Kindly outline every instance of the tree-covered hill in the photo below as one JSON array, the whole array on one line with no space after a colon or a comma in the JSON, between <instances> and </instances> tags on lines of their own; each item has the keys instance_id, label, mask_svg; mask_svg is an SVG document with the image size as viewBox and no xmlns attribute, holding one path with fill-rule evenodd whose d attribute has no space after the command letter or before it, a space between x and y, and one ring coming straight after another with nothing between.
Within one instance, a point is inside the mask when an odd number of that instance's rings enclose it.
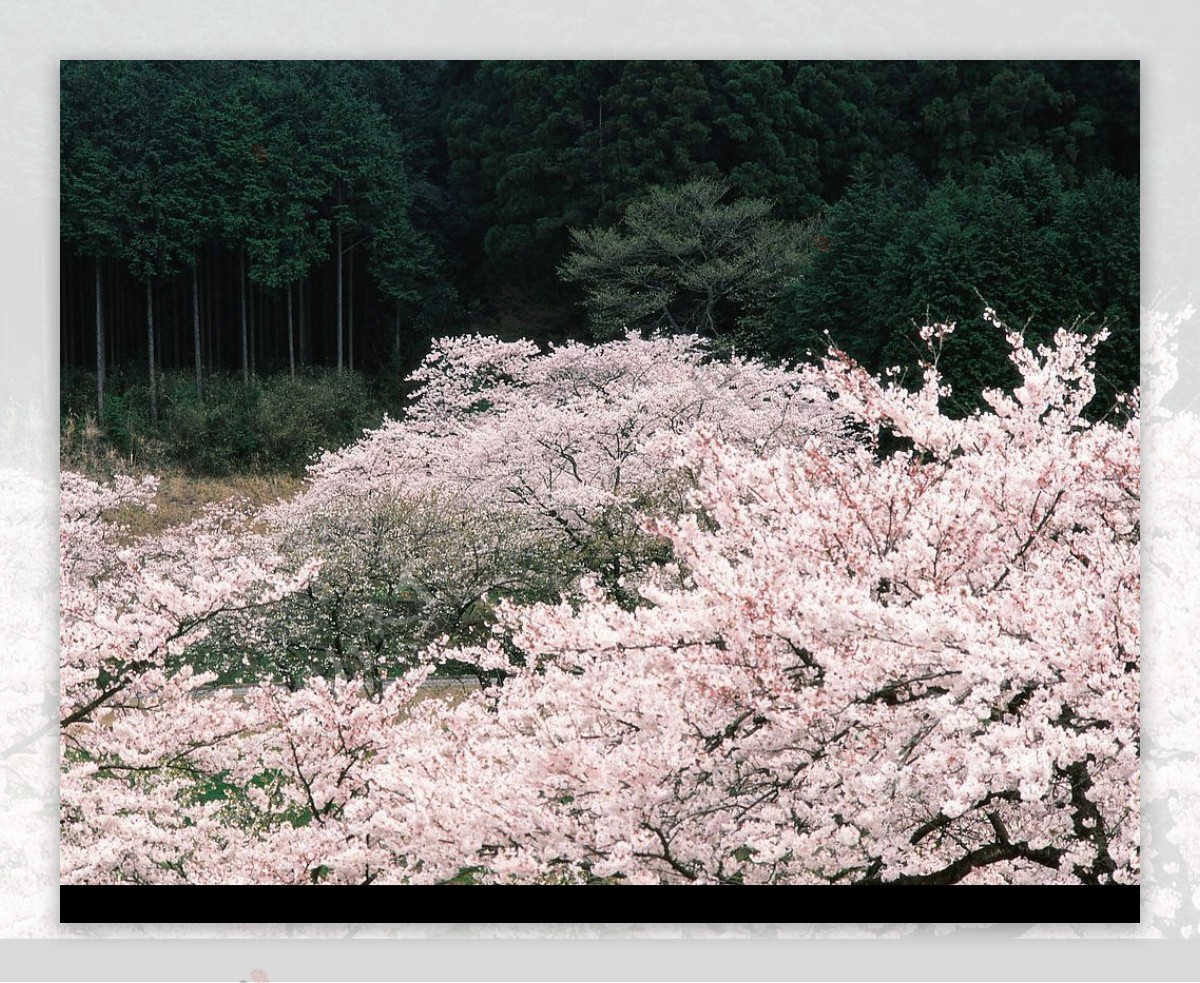
<instances>
[{"instance_id":1,"label":"tree-covered hill","mask_svg":"<svg viewBox=\"0 0 1200 983\"><path fill-rule=\"evenodd\" d=\"M758 269L743 306L733 283L724 317L703 322L752 354L800 359L826 335L874 369L914 361L894 338L926 316L960 321L946 373L969 404L981 386L1004 383L1003 353L970 329L986 302L1039 337L1082 316L1114 333L1099 370L1110 392L1137 384L1139 72L1137 62L702 61L490 62L76 62L61 63L62 365L89 374L93 412L109 387L135 392L157 418L162 372L187 371L201 400L210 374L249 377L316 367L394 374L416 364L433 336L483 328L549 340L588 336L596 324L586 276L564 276L583 236L621 237L631 214L701 180L723 189L720 207L760 215L787 256L769 284Z\"/></svg>"}]
</instances>

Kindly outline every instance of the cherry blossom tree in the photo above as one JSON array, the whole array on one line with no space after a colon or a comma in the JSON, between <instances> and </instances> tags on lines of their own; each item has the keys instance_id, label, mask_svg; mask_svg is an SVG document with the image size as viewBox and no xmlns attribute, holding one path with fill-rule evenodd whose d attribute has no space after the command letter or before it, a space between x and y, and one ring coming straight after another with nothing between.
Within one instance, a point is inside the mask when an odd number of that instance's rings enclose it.
<instances>
[{"instance_id":1,"label":"cherry blossom tree","mask_svg":"<svg viewBox=\"0 0 1200 983\"><path fill-rule=\"evenodd\" d=\"M541 355L535 345L474 336L439 340L411 380L421 385L403 421L390 421L344 450L328 453L312 467L305 492L271 512L280 550L299 560L319 556L324 572L309 588L278 608L274 625L257 631L240 624L233 632L253 650L255 666L269 665L275 672L359 675L377 682L415 663L424 647L444 634L465 642L487 630L491 599L554 600L584 573L592 573L613 598L628 606L642 602L634 584L648 565L667 558L664 539L647 534L639 515L678 513L689 478L653 440L702 423L730 442L760 454L816 435L838 445L846 440L829 397L797 373L738 358L712 360L699 340L631 337L591 348L572 343Z\"/></svg>"},{"instance_id":2,"label":"cherry blossom tree","mask_svg":"<svg viewBox=\"0 0 1200 983\"><path fill-rule=\"evenodd\" d=\"M219 806L198 801L198 792L239 753L228 745L253 730L253 722L228 694L198 699L199 688L214 677L196 672L180 657L222 612L266 605L302 585L314 572L310 565L293 577L282 576L265 543L242 528L241 516L231 509L214 509L186 526L155 537L134 540L113 516L121 509L148 505L156 489L156 479L119 478L106 486L69 472L61 477L60 606L62 872L65 881L109 880L151 882L187 877L186 857L250 832L218 822ZM227 831L214 837L214 824Z\"/></svg>"},{"instance_id":3,"label":"cherry blossom tree","mask_svg":"<svg viewBox=\"0 0 1200 983\"><path fill-rule=\"evenodd\" d=\"M638 346L682 344L632 339L603 356L572 348L539 356L530 347L469 339L442 343L421 372L425 386L412 415L319 462L306 493L270 519L310 515L314 534L338 503L349 510L325 534L339 543L366 495L441 496L514 521L529 537L571 550L614 510L655 549L617 591L605 565L583 572L558 601L495 598L487 631L426 646L400 679L374 688L313 678L293 693L265 681L242 696L203 693L187 658L207 628L230 611L243 619L321 582L311 566L280 561L275 540L251 533L231 513L125 547L104 514L152 488L63 480L63 879L73 881L421 883L1108 883L1139 879L1139 394L1096 423L1081 414L1095 395L1092 355L1101 340L1061 330L1052 345L1029 351L1019 334L1005 331L1022 383L1011 393L986 393L988 411L953 420L940 410L947 393L935 363L952 325L922 331L931 355L917 392L872 377L835 350L821 366L793 372L695 359L686 383L665 357L633 359ZM415 698L431 667L450 659L503 679L458 702Z\"/></svg>"},{"instance_id":4,"label":"cherry blossom tree","mask_svg":"<svg viewBox=\"0 0 1200 983\"><path fill-rule=\"evenodd\" d=\"M1123 421L1090 424L1079 414L1094 393L1090 362L1097 341L1062 331L1052 347L1030 352L1016 333L1007 336L1024 383L1011 394L988 393L991 411L952 421L937 411L945 392L932 361L919 392L882 384L836 353L816 375L865 426L886 426L912 442L912 449L883 456L871 448L831 453L814 440L755 456L702 429L665 441L699 480L682 516L647 523L671 542L677 562L659 567L641 589L648 604L629 611L593 587L583 603L501 608L500 624L524 655L517 665L503 645L483 646L473 657L510 674L503 687L408 724L419 733L383 753L380 785L399 791L404 807L374 812L368 825L374 849L408 857L404 878L445 879L475 856L480 880L618 879L630 882L865 883L1099 883L1136 881L1138 874L1139 465L1137 409ZM450 785L455 789L447 809L430 792ZM926 332L934 349L951 328ZM418 865L407 852L423 842Z\"/></svg>"}]
</instances>

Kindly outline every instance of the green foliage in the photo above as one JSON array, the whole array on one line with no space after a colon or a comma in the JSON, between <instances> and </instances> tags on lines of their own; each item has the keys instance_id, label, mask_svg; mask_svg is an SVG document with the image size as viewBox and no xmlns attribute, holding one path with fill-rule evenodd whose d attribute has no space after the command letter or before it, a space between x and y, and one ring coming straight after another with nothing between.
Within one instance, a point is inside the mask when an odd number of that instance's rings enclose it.
<instances>
[{"instance_id":1,"label":"green foliage","mask_svg":"<svg viewBox=\"0 0 1200 983\"><path fill-rule=\"evenodd\" d=\"M1061 309L1107 325L1112 335L1096 354L1097 391L1106 403L1113 393L1126 392L1139 381L1140 343L1139 189L1136 183L1104 170L1086 179L1079 187L1065 192L1055 219L1054 229L1063 263L1059 301Z\"/></svg>"},{"instance_id":2,"label":"green foliage","mask_svg":"<svg viewBox=\"0 0 1200 983\"><path fill-rule=\"evenodd\" d=\"M119 374L112 382L101 419L91 419L88 394L94 391L94 376L81 372L72 373L62 391L61 420L64 459L86 465L88 457L103 459L89 443L101 442L128 461L150 469L166 466L180 467L196 475L217 476L253 472L302 474L306 465L318 451L342 446L357 438L365 427L377 426L385 412L362 374L310 370L293 379L283 375L255 381L246 388L239 378L218 374L207 378L203 400L197 397L193 375L172 371L162 378L158 423L151 422L146 387Z\"/></svg>"},{"instance_id":3,"label":"green foliage","mask_svg":"<svg viewBox=\"0 0 1200 983\"><path fill-rule=\"evenodd\" d=\"M950 405L962 413L977 407L983 388L1008 386L1016 379L1004 340L980 318L985 305L993 307L1006 323L1025 330L1031 340L1045 342L1061 325L1107 326L1113 335L1098 359L1098 413L1111 404L1113 397L1138 385L1137 294L1138 192L1136 183L1102 171L1068 189L1052 159L1040 151L998 156L973 183L944 178L930 188L903 162L873 174L861 168L848 192L827 211L823 229L828 245L780 306L777 356L799 359L824 350L826 336L875 373L896 365L912 377L920 357L910 340L912 323L956 321L960 328L947 340L939 367L955 392Z\"/></svg>"},{"instance_id":4,"label":"green foliage","mask_svg":"<svg viewBox=\"0 0 1200 983\"><path fill-rule=\"evenodd\" d=\"M720 168L739 195L772 200L780 217L794 221L813 215L821 208L820 142L810 129L811 113L806 108L799 89L788 84L786 66L769 60L704 63L712 100L712 130Z\"/></svg>"},{"instance_id":5,"label":"green foliage","mask_svg":"<svg viewBox=\"0 0 1200 983\"><path fill-rule=\"evenodd\" d=\"M146 441L151 432L147 402L141 392L128 391L123 394L114 394L107 398L100 423L113 446L122 454L134 459L144 449Z\"/></svg>"},{"instance_id":6,"label":"green foliage","mask_svg":"<svg viewBox=\"0 0 1200 983\"><path fill-rule=\"evenodd\" d=\"M887 62L836 61L832 62L804 62L795 66L791 87L803 111L803 132L815 141L818 153L822 198L828 202L840 195L857 168L878 166L889 157L907 148L903 113L894 112L891 105L901 94L895 79Z\"/></svg>"},{"instance_id":7,"label":"green foliage","mask_svg":"<svg viewBox=\"0 0 1200 983\"><path fill-rule=\"evenodd\" d=\"M65 427L69 418L82 419L88 414L95 412L95 396L96 382L94 373L65 365L60 373L59 386L60 429Z\"/></svg>"},{"instance_id":8,"label":"green foliage","mask_svg":"<svg viewBox=\"0 0 1200 983\"><path fill-rule=\"evenodd\" d=\"M1040 332L1052 321L1107 320L1115 334L1098 359L1102 386L1121 387L1135 375L1139 73L1137 62L845 61L268 62L67 61L61 65L61 229L64 242L63 351L67 364L95 366L96 297L100 296L109 389L126 393L121 370L147 366L146 281L154 282L157 364L169 371L199 359L206 374L241 367L243 287L253 283L245 324L256 365L331 363L352 336L355 367L378 368L386 358L415 364L428 337L490 321L489 330L550 341L580 334L572 278L587 285L594 333L606 338L626 322L708 332L756 353L793 357L822 347L824 329L868 365L911 364L910 322L932 317L975 318L981 294L1010 321ZM771 201L772 221L822 225L818 256L802 282L792 259L808 250L808 232L766 242L702 259L688 245L712 232L663 219L657 259L627 239L653 188L688 187L721 181L735 196L723 210ZM969 402L1005 353L991 341L960 330L946 353L952 381ZM196 442L227 418L181 406L182 423ZM200 342L183 336L196 264L200 264ZM130 449L141 439L126 404L111 425ZM303 282L305 299L285 318L284 288ZM634 292L605 263L647 274ZM206 468L248 449L240 437L218 452ZM777 260L791 251L786 262L737 268L746 254ZM687 284L671 263L690 266ZM723 292L732 276L743 288Z\"/></svg>"},{"instance_id":9,"label":"green foliage","mask_svg":"<svg viewBox=\"0 0 1200 983\"><path fill-rule=\"evenodd\" d=\"M760 347L762 326L780 291L799 277L807 259L805 230L771 218L771 202L746 197L723 201L730 189L727 182L702 179L677 187L658 187L630 205L620 227L572 231L575 250L559 268L564 281L583 283L590 325L596 338L610 338L635 329L696 333Z\"/></svg>"},{"instance_id":10,"label":"green foliage","mask_svg":"<svg viewBox=\"0 0 1200 983\"><path fill-rule=\"evenodd\" d=\"M795 359L821 354L830 340L872 370L878 368L879 357L895 329L907 335L907 310L896 310L897 298L905 295L909 254L907 233L912 211L923 203L927 190L913 168L898 160L877 175L859 167L855 182L837 204L825 213L818 244L804 278L791 283L775 312L777 330L773 336L773 354Z\"/></svg>"},{"instance_id":11,"label":"green foliage","mask_svg":"<svg viewBox=\"0 0 1200 983\"><path fill-rule=\"evenodd\" d=\"M123 179L133 192L121 215L127 228L124 255L135 278L142 279L173 274L194 263L197 249L214 214L209 175L213 169L208 132L208 103L194 63L155 62L135 64L135 82L128 114L131 129L113 135L127 155L128 164Z\"/></svg>"},{"instance_id":12,"label":"green foliage","mask_svg":"<svg viewBox=\"0 0 1200 983\"><path fill-rule=\"evenodd\" d=\"M122 251L125 234L123 223L130 186L124 173L135 153L122 128L133 105L132 83L133 69L125 63L88 62L63 62L61 84L60 128L61 184L61 230L63 237L87 256L114 256Z\"/></svg>"},{"instance_id":13,"label":"green foliage","mask_svg":"<svg viewBox=\"0 0 1200 983\"><path fill-rule=\"evenodd\" d=\"M206 381L203 401L197 397L194 378L174 372L162 380L163 399L160 405L159 433L167 444L169 454L174 463L198 474L225 475L245 468L246 462L254 462L259 454L260 438L255 418L256 392L227 377L211 377Z\"/></svg>"},{"instance_id":14,"label":"green foliage","mask_svg":"<svg viewBox=\"0 0 1200 983\"><path fill-rule=\"evenodd\" d=\"M703 177L716 178L720 175L713 144L711 94L700 63L687 61L624 62L619 75L604 94L609 120L603 159L606 176L614 197L628 201L642 194L649 186L683 184Z\"/></svg>"},{"instance_id":15,"label":"green foliage","mask_svg":"<svg viewBox=\"0 0 1200 983\"><path fill-rule=\"evenodd\" d=\"M280 548L298 564L316 556L322 563L321 573L306 591L290 596L259 617L225 619L206 640L188 651L190 663L219 673L223 682L250 682L269 676L298 685L305 677L359 677L371 691L416 663L424 650L443 637L455 644L479 643L490 635L492 605L503 596L524 603L555 600L579 571L558 545L543 537L531 536L524 521L444 496L386 495L377 489L330 504L315 515L304 517L280 539Z\"/></svg>"},{"instance_id":16,"label":"green foliage","mask_svg":"<svg viewBox=\"0 0 1200 983\"><path fill-rule=\"evenodd\" d=\"M606 196L602 158L602 125L605 109L601 96L610 67L605 62L500 62L452 66L441 110L447 162L446 188L456 209L449 229L453 249L467 264L466 276L494 289L506 281L535 286L541 293L554 290L553 268L567 246L567 227L594 221Z\"/></svg>"},{"instance_id":17,"label":"green foliage","mask_svg":"<svg viewBox=\"0 0 1200 983\"><path fill-rule=\"evenodd\" d=\"M299 473L318 450L339 448L360 436L364 428L379 423L382 412L362 376L356 373L333 374L312 372L292 378L280 375L269 378L263 384L255 415L256 428L260 438L260 466L268 470L283 470Z\"/></svg>"},{"instance_id":18,"label":"green foliage","mask_svg":"<svg viewBox=\"0 0 1200 983\"><path fill-rule=\"evenodd\" d=\"M286 823L293 827L301 827L312 822L312 810L288 802L280 792L286 777L271 768L256 775L245 785L230 782L230 772L224 771L211 775L185 774L194 782L183 793L185 800L192 803L219 803L223 814L231 825L247 828L256 827L264 829L270 826ZM253 802L249 793L252 789L265 796L269 804L266 814Z\"/></svg>"}]
</instances>

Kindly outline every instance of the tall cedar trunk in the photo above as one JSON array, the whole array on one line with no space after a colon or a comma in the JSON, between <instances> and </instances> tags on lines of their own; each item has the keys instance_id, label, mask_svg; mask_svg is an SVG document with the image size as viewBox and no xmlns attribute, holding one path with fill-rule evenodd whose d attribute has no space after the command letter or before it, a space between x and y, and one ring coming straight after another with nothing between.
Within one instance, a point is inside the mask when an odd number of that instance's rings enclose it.
<instances>
[{"instance_id":1,"label":"tall cedar trunk","mask_svg":"<svg viewBox=\"0 0 1200 983\"><path fill-rule=\"evenodd\" d=\"M76 321L72 314L74 303L72 292L68 289L65 294L62 302L64 306L60 307L60 326L66 326L67 332L60 341L60 358L62 362L60 368L72 367L76 364L75 357L76 335ZM70 270L66 268L67 260L60 257L60 284L74 284L70 278Z\"/></svg>"},{"instance_id":2,"label":"tall cedar trunk","mask_svg":"<svg viewBox=\"0 0 1200 983\"><path fill-rule=\"evenodd\" d=\"M218 256L215 249L209 248L210 260L206 266L205 287L205 300L204 309L210 326L204 334L204 360L211 369L218 366L221 360L220 336L216 326L219 322L220 304L216 289L218 265Z\"/></svg>"},{"instance_id":3,"label":"tall cedar trunk","mask_svg":"<svg viewBox=\"0 0 1200 983\"><path fill-rule=\"evenodd\" d=\"M599 176L600 204L602 209L606 206L605 170L604 159L604 133L603 110L603 95L597 98L598 108L598 120L599 150L597 161Z\"/></svg>"},{"instance_id":4,"label":"tall cedar trunk","mask_svg":"<svg viewBox=\"0 0 1200 983\"><path fill-rule=\"evenodd\" d=\"M101 257L97 256L95 262L95 318L96 340L97 409L99 418L103 416L105 375L103 302L102 273Z\"/></svg>"},{"instance_id":5,"label":"tall cedar trunk","mask_svg":"<svg viewBox=\"0 0 1200 983\"><path fill-rule=\"evenodd\" d=\"M199 307L199 282L198 271L199 259L193 269L193 330L197 398L203 400L203 387L200 320Z\"/></svg>"},{"instance_id":6,"label":"tall cedar trunk","mask_svg":"<svg viewBox=\"0 0 1200 983\"><path fill-rule=\"evenodd\" d=\"M152 422L157 425L158 419L157 393L155 365L155 340L153 306L152 278L147 276L146 286L148 361L150 412Z\"/></svg>"},{"instance_id":7,"label":"tall cedar trunk","mask_svg":"<svg viewBox=\"0 0 1200 983\"><path fill-rule=\"evenodd\" d=\"M354 367L353 355L354 343L354 277L353 273L354 267L353 261L354 249L353 245L349 249L347 276L348 281L347 302L348 309L347 316L347 366L352 371Z\"/></svg>"},{"instance_id":8,"label":"tall cedar trunk","mask_svg":"<svg viewBox=\"0 0 1200 983\"><path fill-rule=\"evenodd\" d=\"M309 351L306 295L307 273L297 284L298 326L298 347L299 362L302 368L306 363Z\"/></svg>"},{"instance_id":9,"label":"tall cedar trunk","mask_svg":"<svg viewBox=\"0 0 1200 983\"><path fill-rule=\"evenodd\" d=\"M336 241L335 245L336 259L336 303L337 307L336 322L336 365L337 373L341 374L343 370L343 293L342 270L343 259L342 250L342 229L339 221L336 230Z\"/></svg>"},{"instance_id":10,"label":"tall cedar trunk","mask_svg":"<svg viewBox=\"0 0 1200 983\"><path fill-rule=\"evenodd\" d=\"M157 293L157 322L159 333L157 344L157 364L161 375L164 355L173 370L184 365L190 357L191 340L188 311L190 304L190 283L185 279L181 283L171 284Z\"/></svg>"},{"instance_id":11,"label":"tall cedar trunk","mask_svg":"<svg viewBox=\"0 0 1200 983\"><path fill-rule=\"evenodd\" d=\"M104 278L104 294L108 299L108 311L113 314L113 324L125 324L120 315L125 311L128 290L122 290L116 280L115 263L109 263L107 274ZM123 331L113 331L113 336L109 338L104 357L104 373L119 364L121 357L125 352L121 345Z\"/></svg>"},{"instance_id":12,"label":"tall cedar trunk","mask_svg":"<svg viewBox=\"0 0 1200 983\"><path fill-rule=\"evenodd\" d=\"M114 263L109 276L107 293L111 300L119 298L119 304L113 314L113 324L133 324L135 319L133 291L125 288L126 284L119 274L121 272ZM126 332L115 331L109 354L109 368L114 368L124 358L129 357L128 352L134 338L126 336Z\"/></svg>"},{"instance_id":13,"label":"tall cedar trunk","mask_svg":"<svg viewBox=\"0 0 1200 983\"><path fill-rule=\"evenodd\" d=\"M249 387L249 360L248 337L247 303L245 283L245 253L244 248L239 251L239 283L241 330L241 366L244 386Z\"/></svg>"},{"instance_id":14,"label":"tall cedar trunk","mask_svg":"<svg viewBox=\"0 0 1200 983\"><path fill-rule=\"evenodd\" d=\"M252 286L249 291L248 302L249 318L250 322L249 341L249 364L251 376L256 374L256 366L255 361L257 349L257 332L256 327L257 323L256 310L254 305L255 299L255 294Z\"/></svg>"},{"instance_id":15,"label":"tall cedar trunk","mask_svg":"<svg viewBox=\"0 0 1200 983\"><path fill-rule=\"evenodd\" d=\"M291 284L287 284L285 288L287 295L287 300L286 304L287 312L287 326L289 365L290 378L294 379L296 374L295 367L294 333L292 293L292 288Z\"/></svg>"}]
</instances>

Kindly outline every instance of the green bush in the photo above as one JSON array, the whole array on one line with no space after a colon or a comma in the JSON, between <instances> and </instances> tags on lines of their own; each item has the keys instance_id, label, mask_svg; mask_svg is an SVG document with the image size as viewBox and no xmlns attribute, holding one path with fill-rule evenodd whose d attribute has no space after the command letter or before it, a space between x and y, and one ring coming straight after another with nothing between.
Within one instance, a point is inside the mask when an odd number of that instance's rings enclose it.
<instances>
[{"instance_id":1,"label":"green bush","mask_svg":"<svg viewBox=\"0 0 1200 983\"><path fill-rule=\"evenodd\" d=\"M95 416L96 410L96 375L92 372L70 367L64 368L60 376L60 417L63 425L70 416L81 419L89 415Z\"/></svg>"},{"instance_id":2,"label":"green bush","mask_svg":"<svg viewBox=\"0 0 1200 983\"><path fill-rule=\"evenodd\" d=\"M203 400L197 396L194 376L187 372L167 372L158 381L158 422L151 421L148 389L144 378L116 370L106 382L104 413L95 419L95 375L78 369L63 374L60 392L60 427L63 458L78 465L116 455L127 463L154 470L170 464L197 475L224 476L234 473L286 471L297 475L320 449L338 448L358 438L364 428L378 425L384 413L379 400L361 374L311 370L293 379L285 375L253 380L247 387L237 375L213 374L205 378Z\"/></svg>"},{"instance_id":3,"label":"green bush","mask_svg":"<svg viewBox=\"0 0 1200 983\"><path fill-rule=\"evenodd\" d=\"M145 443L153 435L145 396L133 390L120 394L116 393L106 394L103 413L100 422L106 436L119 452L132 458L137 458Z\"/></svg>"},{"instance_id":4,"label":"green bush","mask_svg":"<svg viewBox=\"0 0 1200 983\"><path fill-rule=\"evenodd\" d=\"M318 450L338 448L358 438L364 428L379 424L382 412L362 376L355 373L332 374L311 372L296 377L278 376L265 380L257 407L255 425L261 441L260 462L265 469L300 473Z\"/></svg>"},{"instance_id":5,"label":"green bush","mask_svg":"<svg viewBox=\"0 0 1200 983\"><path fill-rule=\"evenodd\" d=\"M253 468L259 455L260 438L256 428L255 409L258 398L258 386L244 387L241 382L222 376L210 376L206 381L203 401L197 397L194 378L181 374L169 374L162 379L159 431L173 462L197 474L224 475Z\"/></svg>"}]
</instances>

